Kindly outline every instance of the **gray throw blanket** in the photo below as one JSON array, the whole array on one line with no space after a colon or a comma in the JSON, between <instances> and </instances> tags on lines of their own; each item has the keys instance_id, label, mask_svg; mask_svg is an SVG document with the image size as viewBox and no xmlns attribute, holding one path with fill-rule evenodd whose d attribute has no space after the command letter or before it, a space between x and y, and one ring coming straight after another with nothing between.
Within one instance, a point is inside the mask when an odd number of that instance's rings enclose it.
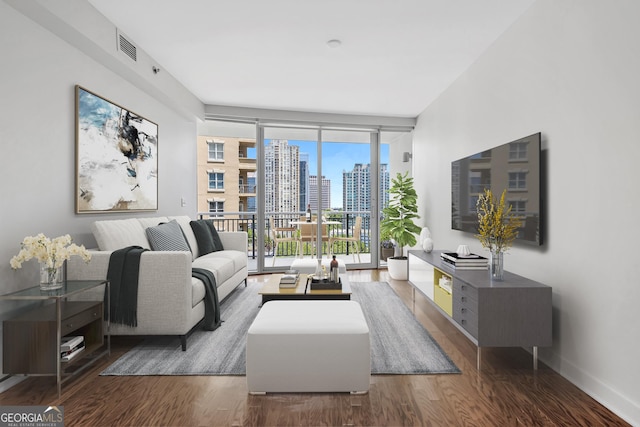
<instances>
[{"instance_id":1,"label":"gray throw blanket","mask_svg":"<svg viewBox=\"0 0 640 427\"><path fill-rule=\"evenodd\" d=\"M206 330L216 330L222 323L220 315L219 302L218 298L216 281L212 272L208 270L194 267L192 270L192 277L199 279L204 283L205 289L205 296L204 300L205 306L205 315L203 328Z\"/></svg>"},{"instance_id":2,"label":"gray throw blanket","mask_svg":"<svg viewBox=\"0 0 640 427\"><path fill-rule=\"evenodd\" d=\"M107 278L110 282L110 313L107 313L108 318L111 322L118 323L134 327L137 327L137 305L138 289L139 267L141 254L147 250L138 246L131 246L116 250L111 254L108 267ZM107 299L106 288L105 290L105 304Z\"/></svg>"}]
</instances>

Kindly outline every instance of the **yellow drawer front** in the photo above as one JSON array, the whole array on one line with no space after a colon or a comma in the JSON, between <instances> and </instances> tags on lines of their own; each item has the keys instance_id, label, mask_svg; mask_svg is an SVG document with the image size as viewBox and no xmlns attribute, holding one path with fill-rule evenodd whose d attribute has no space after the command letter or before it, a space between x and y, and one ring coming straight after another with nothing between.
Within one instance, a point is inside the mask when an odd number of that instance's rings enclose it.
<instances>
[{"instance_id":1,"label":"yellow drawer front","mask_svg":"<svg viewBox=\"0 0 640 427\"><path fill-rule=\"evenodd\" d=\"M436 284L434 286L434 300L437 305L450 316L452 316L452 301L453 299L451 294Z\"/></svg>"}]
</instances>

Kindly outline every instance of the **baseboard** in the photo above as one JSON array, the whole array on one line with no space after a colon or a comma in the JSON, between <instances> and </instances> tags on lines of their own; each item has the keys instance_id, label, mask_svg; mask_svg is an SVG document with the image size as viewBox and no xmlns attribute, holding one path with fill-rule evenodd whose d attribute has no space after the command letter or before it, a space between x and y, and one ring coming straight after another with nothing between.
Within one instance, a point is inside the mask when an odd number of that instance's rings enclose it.
<instances>
[{"instance_id":1,"label":"baseboard","mask_svg":"<svg viewBox=\"0 0 640 427\"><path fill-rule=\"evenodd\" d=\"M543 353L541 348L540 360L560 375L572 383L582 391L632 425L640 425L640 405L591 375L560 356L556 353L548 350Z\"/></svg>"},{"instance_id":2,"label":"baseboard","mask_svg":"<svg viewBox=\"0 0 640 427\"><path fill-rule=\"evenodd\" d=\"M1 378L0 379L0 393L2 393L8 390L17 384L25 380L27 378L25 377L19 377L10 375L6 375Z\"/></svg>"}]
</instances>

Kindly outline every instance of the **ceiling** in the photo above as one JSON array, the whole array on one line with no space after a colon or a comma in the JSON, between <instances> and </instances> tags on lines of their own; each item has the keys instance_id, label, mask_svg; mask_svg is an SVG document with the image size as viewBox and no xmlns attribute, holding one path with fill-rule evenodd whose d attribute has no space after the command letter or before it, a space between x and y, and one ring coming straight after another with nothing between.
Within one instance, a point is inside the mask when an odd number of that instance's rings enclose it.
<instances>
[{"instance_id":1,"label":"ceiling","mask_svg":"<svg viewBox=\"0 0 640 427\"><path fill-rule=\"evenodd\" d=\"M205 104L317 112L412 117L417 116L468 68L535 0L189 0L88 0L91 4L119 28L126 36L155 60L162 72L170 73ZM326 42L335 39L342 41L339 47L329 47Z\"/></svg>"}]
</instances>

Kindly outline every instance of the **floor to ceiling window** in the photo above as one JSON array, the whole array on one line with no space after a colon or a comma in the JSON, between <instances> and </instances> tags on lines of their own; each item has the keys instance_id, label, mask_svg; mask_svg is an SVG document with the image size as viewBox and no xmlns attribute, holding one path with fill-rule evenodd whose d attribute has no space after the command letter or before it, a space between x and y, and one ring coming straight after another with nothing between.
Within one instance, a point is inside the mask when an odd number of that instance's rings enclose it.
<instances>
[{"instance_id":1,"label":"floor to ceiling window","mask_svg":"<svg viewBox=\"0 0 640 427\"><path fill-rule=\"evenodd\" d=\"M379 133L375 130L335 129L320 127L297 128L289 126L261 126L264 154L258 158L264 160L264 204L267 246L272 250L271 257L266 256L264 267L278 270L289 267L296 257L330 257L334 255L351 267L376 267L375 248L377 224L377 214L381 201L380 192L373 190L379 187L381 172L388 173L385 166L376 166L381 158L378 145ZM308 208L311 212L311 225L301 224ZM383 157L388 157L386 149Z\"/></svg>"},{"instance_id":2,"label":"floor to ceiling window","mask_svg":"<svg viewBox=\"0 0 640 427\"><path fill-rule=\"evenodd\" d=\"M245 123L208 120L198 129L198 216L212 218L219 229L247 231L247 250L250 272L279 271L287 269L295 258L339 257L351 268L376 268L380 262L378 231L379 212L388 200L388 186L391 169L389 154L396 132L382 132L374 128L367 129L359 128L250 122ZM306 221L307 209L311 210L311 227Z\"/></svg>"}]
</instances>

